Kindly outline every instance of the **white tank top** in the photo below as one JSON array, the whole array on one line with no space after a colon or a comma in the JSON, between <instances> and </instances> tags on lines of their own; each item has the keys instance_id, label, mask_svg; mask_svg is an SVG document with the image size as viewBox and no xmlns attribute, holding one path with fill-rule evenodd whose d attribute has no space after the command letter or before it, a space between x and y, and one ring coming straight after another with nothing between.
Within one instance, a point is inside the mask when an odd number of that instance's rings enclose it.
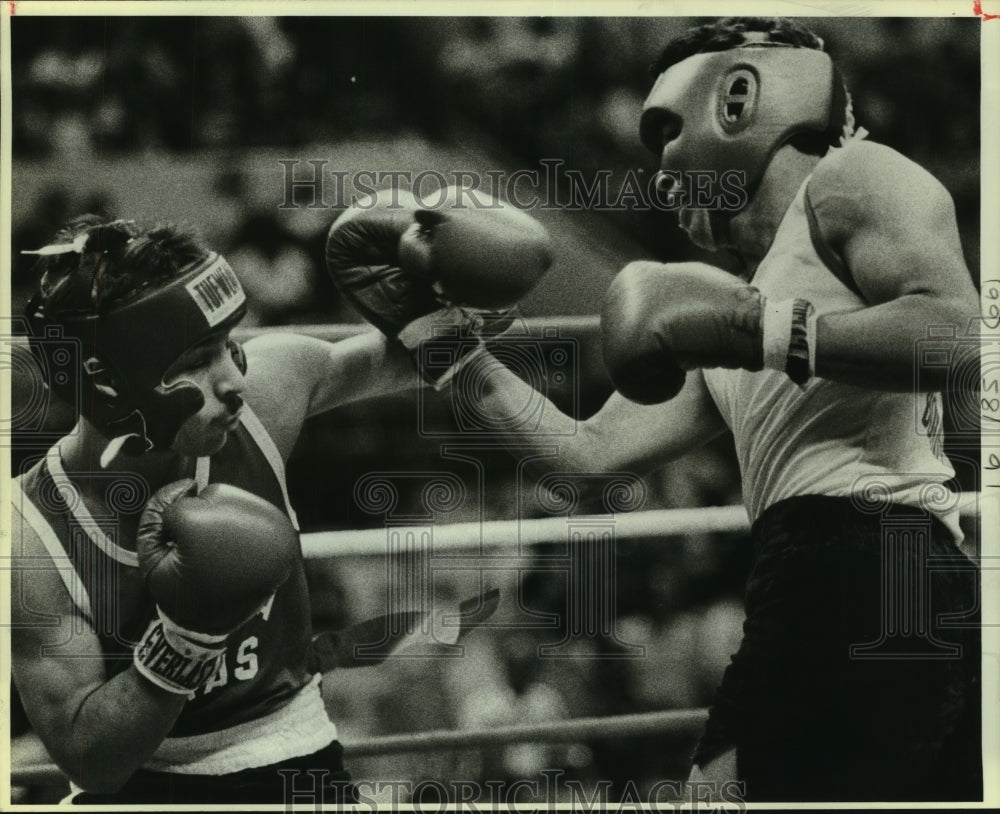
<instances>
[{"instance_id":1,"label":"white tank top","mask_svg":"<svg viewBox=\"0 0 1000 814\"><path fill-rule=\"evenodd\" d=\"M802 390L782 372L767 370L756 372L718 368L703 370L708 390L733 434L742 477L744 500L752 522L777 501L800 495L848 496L863 510L879 512L884 500L927 509L938 515L960 542L963 536L958 521L957 498L943 484L955 474L943 451L941 393L899 393L879 392L813 377ZM806 179L781 223L770 248L751 282L767 296L780 300L796 297L810 300L819 315L863 308L865 303L824 264L813 245L805 205Z\"/></svg>"}]
</instances>

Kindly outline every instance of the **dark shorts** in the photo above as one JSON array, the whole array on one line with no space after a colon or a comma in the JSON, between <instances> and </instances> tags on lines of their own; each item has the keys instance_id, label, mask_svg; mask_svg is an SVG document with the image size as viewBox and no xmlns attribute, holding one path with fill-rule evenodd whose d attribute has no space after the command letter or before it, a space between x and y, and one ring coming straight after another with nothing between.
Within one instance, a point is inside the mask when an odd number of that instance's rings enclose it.
<instances>
[{"instance_id":1,"label":"dark shorts","mask_svg":"<svg viewBox=\"0 0 1000 814\"><path fill-rule=\"evenodd\" d=\"M745 782L747 800L788 801L860 801L978 800L982 797L980 654L977 567L957 549L949 532L939 521L916 509L898 506L870 515L855 509L849 499L808 496L786 500L769 508L751 528L755 561L748 579L743 642L725 672L694 760L700 766L735 746L739 779Z\"/></svg>"},{"instance_id":2,"label":"dark shorts","mask_svg":"<svg viewBox=\"0 0 1000 814\"><path fill-rule=\"evenodd\" d=\"M343 766L343 746L335 741L318 752L267 766L219 776L189 775L138 770L120 791L108 794L81 792L72 798L72 804L184 804L193 803L216 804L299 804L319 811L323 805L339 805L358 801L350 776Z\"/></svg>"}]
</instances>

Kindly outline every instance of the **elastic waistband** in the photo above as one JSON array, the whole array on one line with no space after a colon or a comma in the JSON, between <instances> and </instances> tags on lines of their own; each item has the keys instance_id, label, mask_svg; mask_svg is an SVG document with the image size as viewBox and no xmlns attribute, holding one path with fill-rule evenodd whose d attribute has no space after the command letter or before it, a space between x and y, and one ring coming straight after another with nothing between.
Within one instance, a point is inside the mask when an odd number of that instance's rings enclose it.
<instances>
[{"instance_id":1,"label":"elastic waistband","mask_svg":"<svg viewBox=\"0 0 1000 814\"><path fill-rule=\"evenodd\" d=\"M791 527L810 532L809 539L822 540L835 529L841 532L855 526L858 531L876 529L887 523L897 523L909 521L930 527L932 537L946 541L957 550L952 532L936 514L920 508L900 503L886 503L874 504L869 508L850 498L824 495L805 495L787 498L768 507L752 525L751 536L756 543L778 532L787 532Z\"/></svg>"},{"instance_id":2,"label":"elastic waistband","mask_svg":"<svg viewBox=\"0 0 1000 814\"><path fill-rule=\"evenodd\" d=\"M188 737L166 738L143 768L153 771L213 775L228 774L312 753L328 745L338 737L336 727L327 716L320 689L321 675L317 674L289 703L269 715L222 730Z\"/></svg>"}]
</instances>

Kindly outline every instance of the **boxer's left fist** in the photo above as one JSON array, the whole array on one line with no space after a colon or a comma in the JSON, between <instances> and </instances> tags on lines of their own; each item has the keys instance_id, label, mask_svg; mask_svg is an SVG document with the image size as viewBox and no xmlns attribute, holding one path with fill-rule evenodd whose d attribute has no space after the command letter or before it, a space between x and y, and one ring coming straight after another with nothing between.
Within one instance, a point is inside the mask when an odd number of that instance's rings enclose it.
<instances>
[{"instance_id":1,"label":"boxer's left fist","mask_svg":"<svg viewBox=\"0 0 1000 814\"><path fill-rule=\"evenodd\" d=\"M152 497L142 515L136 539L139 568L143 581L156 604L157 614L134 650L135 668L152 683L172 693L191 695L214 675L225 652L227 636L254 615L286 579L299 555L299 535L284 512L260 497L230 485L213 483L197 494L194 480L185 479L163 486Z\"/></svg>"},{"instance_id":2,"label":"boxer's left fist","mask_svg":"<svg viewBox=\"0 0 1000 814\"><path fill-rule=\"evenodd\" d=\"M757 371L766 367L784 372L797 384L804 384L813 373L815 354L815 317L813 307L803 299L769 301L756 288L715 267L700 263L661 264L641 261L627 265L613 281L606 296L601 319L602 345L606 364L615 387L629 399L646 404L662 402L674 397L681 390L688 369L724 367Z\"/></svg>"}]
</instances>

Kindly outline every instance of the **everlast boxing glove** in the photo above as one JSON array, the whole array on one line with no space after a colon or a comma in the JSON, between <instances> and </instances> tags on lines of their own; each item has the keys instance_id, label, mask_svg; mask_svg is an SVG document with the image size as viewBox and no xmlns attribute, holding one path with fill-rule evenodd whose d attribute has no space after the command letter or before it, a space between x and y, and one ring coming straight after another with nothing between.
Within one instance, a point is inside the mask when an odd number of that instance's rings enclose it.
<instances>
[{"instance_id":1,"label":"everlast boxing glove","mask_svg":"<svg viewBox=\"0 0 1000 814\"><path fill-rule=\"evenodd\" d=\"M299 553L299 537L286 514L258 496L226 484L211 484L196 496L194 481L187 479L166 485L154 494L141 518L136 542L140 573L159 611L133 653L137 669L155 684L172 692L190 695L217 671L219 660L224 656L226 637L254 615L286 579Z\"/></svg>"},{"instance_id":2,"label":"everlast boxing glove","mask_svg":"<svg viewBox=\"0 0 1000 814\"><path fill-rule=\"evenodd\" d=\"M402 344L412 353L423 376L438 387L447 383L461 364L482 348L484 340L503 332L510 323L510 310L534 286L552 263L548 234L532 217L485 194L450 186L422 201L405 190L388 189L357 203L340 215L331 227L326 244L326 265L335 285L368 321ZM433 338L438 345L449 335L456 341L436 357L453 359L441 370L421 361L435 354L420 354L420 344Z\"/></svg>"},{"instance_id":3,"label":"everlast boxing glove","mask_svg":"<svg viewBox=\"0 0 1000 814\"><path fill-rule=\"evenodd\" d=\"M811 377L815 364L815 313L812 304L800 299L770 302L757 289L717 268L699 263L663 264L641 261L627 265L612 282L606 296L600 320L604 359L613 384L625 397L642 404L658 403L673 398L682 389L687 369L722 367L755 371L767 368L783 371L796 383L802 385Z\"/></svg>"}]
</instances>

